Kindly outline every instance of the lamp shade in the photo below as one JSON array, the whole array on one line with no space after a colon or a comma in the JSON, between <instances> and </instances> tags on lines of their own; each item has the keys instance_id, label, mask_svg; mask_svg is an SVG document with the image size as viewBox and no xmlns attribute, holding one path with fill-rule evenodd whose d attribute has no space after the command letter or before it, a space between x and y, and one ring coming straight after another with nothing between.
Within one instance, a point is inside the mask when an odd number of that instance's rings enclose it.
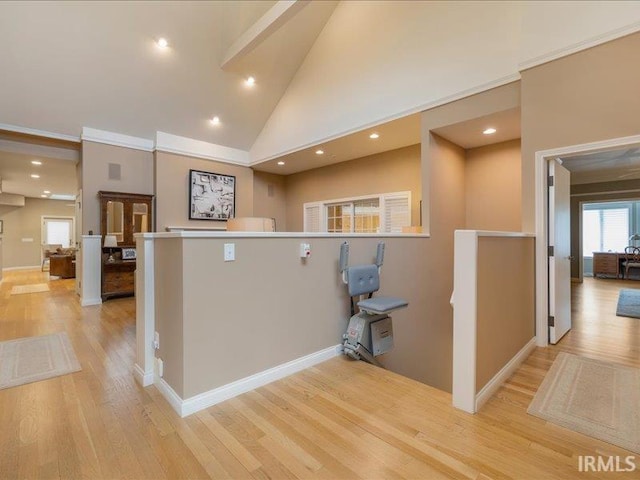
<instances>
[{"instance_id":1,"label":"lamp shade","mask_svg":"<svg viewBox=\"0 0 640 480\"><path fill-rule=\"evenodd\" d=\"M109 247L113 248L118 246L117 241L117 239L115 235L105 235L104 239L104 243L103 246L105 247Z\"/></svg>"}]
</instances>

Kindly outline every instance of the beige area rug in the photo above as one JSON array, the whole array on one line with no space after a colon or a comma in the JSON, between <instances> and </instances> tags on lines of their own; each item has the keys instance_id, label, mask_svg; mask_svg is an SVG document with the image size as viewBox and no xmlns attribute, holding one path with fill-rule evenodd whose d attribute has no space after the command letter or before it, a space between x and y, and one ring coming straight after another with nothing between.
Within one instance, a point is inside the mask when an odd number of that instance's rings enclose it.
<instances>
[{"instance_id":1,"label":"beige area rug","mask_svg":"<svg viewBox=\"0 0 640 480\"><path fill-rule=\"evenodd\" d=\"M0 389L3 389L50 378L82 370L66 332L61 332L55 334L33 337L29 337L0 342Z\"/></svg>"},{"instance_id":2,"label":"beige area rug","mask_svg":"<svg viewBox=\"0 0 640 480\"><path fill-rule=\"evenodd\" d=\"M565 353L559 353L528 409L528 413L564 427L621 447L640 454L640 369L620 365Z\"/></svg>"},{"instance_id":3,"label":"beige area rug","mask_svg":"<svg viewBox=\"0 0 640 480\"><path fill-rule=\"evenodd\" d=\"M45 283L38 284L22 285L13 286L11 291L11 295L35 293L45 292L49 291L49 286Z\"/></svg>"}]
</instances>

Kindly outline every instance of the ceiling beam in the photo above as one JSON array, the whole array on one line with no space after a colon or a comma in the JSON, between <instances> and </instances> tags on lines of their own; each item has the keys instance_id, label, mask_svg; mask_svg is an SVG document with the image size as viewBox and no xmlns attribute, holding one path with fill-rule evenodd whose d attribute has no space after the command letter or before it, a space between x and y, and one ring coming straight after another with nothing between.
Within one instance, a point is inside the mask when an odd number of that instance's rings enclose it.
<instances>
[{"instance_id":1,"label":"ceiling beam","mask_svg":"<svg viewBox=\"0 0 640 480\"><path fill-rule=\"evenodd\" d=\"M310 3L310 0L280 0L238 38L228 49L221 64L221 69L229 69L241 59L252 51L271 35L284 25L297 13L303 8Z\"/></svg>"}]
</instances>

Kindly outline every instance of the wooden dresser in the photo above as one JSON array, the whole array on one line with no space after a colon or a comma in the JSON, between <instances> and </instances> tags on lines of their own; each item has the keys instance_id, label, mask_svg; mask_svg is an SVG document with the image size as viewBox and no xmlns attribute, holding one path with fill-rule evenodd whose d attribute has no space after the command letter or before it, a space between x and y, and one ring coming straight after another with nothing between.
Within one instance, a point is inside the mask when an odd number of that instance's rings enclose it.
<instances>
[{"instance_id":1,"label":"wooden dresser","mask_svg":"<svg viewBox=\"0 0 640 480\"><path fill-rule=\"evenodd\" d=\"M618 278L620 274L620 257L625 255L614 252L593 252L593 271L594 277L611 277Z\"/></svg>"},{"instance_id":2,"label":"wooden dresser","mask_svg":"<svg viewBox=\"0 0 640 480\"><path fill-rule=\"evenodd\" d=\"M111 297L133 295L134 293L134 277L136 266L136 261L123 261L119 260L111 263L107 261L103 262L102 275L102 297L103 301Z\"/></svg>"}]
</instances>

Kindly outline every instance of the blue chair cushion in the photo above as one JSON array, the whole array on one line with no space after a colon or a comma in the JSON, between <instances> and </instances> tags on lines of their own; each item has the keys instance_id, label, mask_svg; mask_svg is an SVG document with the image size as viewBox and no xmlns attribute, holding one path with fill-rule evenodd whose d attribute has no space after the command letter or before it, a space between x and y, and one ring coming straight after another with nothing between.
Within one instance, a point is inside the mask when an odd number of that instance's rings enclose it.
<instances>
[{"instance_id":1,"label":"blue chair cushion","mask_svg":"<svg viewBox=\"0 0 640 480\"><path fill-rule=\"evenodd\" d=\"M380 314L384 314L397 309L407 307L408 303L406 300L395 297L373 297L375 298L366 299L358 302L357 304L360 309L371 313Z\"/></svg>"}]
</instances>

